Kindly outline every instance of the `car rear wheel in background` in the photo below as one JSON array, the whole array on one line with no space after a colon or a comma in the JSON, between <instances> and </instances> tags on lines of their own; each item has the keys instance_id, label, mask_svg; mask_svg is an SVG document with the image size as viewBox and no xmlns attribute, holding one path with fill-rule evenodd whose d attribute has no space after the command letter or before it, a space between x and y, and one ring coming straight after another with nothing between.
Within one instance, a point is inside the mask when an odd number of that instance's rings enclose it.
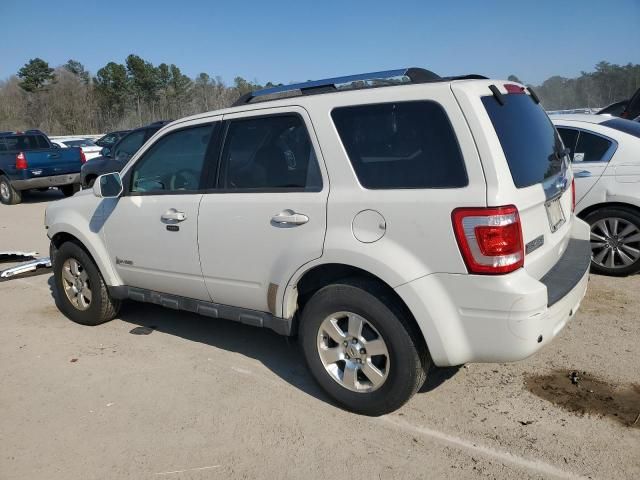
<instances>
[{"instance_id":1,"label":"car rear wheel in background","mask_svg":"<svg viewBox=\"0 0 640 480\"><path fill-rule=\"evenodd\" d=\"M65 242L57 249L51 249L55 252L52 256L57 305L66 316L75 322L85 325L98 325L112 319L117 315L120 305L120 301L110 297L105 283L97 267L94 262L84 249L74 242Z\"/></svg>"},{"instance_id":2,"label":"car rear wheel in background","mask_svg":"<svg viewBox=\"0 0 640 480\"><path fill-rule=\"evenodd\" d=\"M66 185L59 188L65 197L69 197L72 196L80 190L80 185L78 184L74 184L70 185Z\"/></svg>"},{"instance_id":3,"label":"car rear wheel in background","mask_svg":"<svg viewBox=\"0 0 640 480\"><path fill-rule=\"evenodd\" d=\"M22 199L22 195L20 191L14 189L9 180L5 175L0 175L0 203L7 205L13 205L21 203Z\"/></svg>"},{"instance_id":4,"label":"car rear wheel in background","mask_svg":"<svg viewBox=\"0 0 640 480\"><path fill-rule=\"evenodd\" d=\"M300 341L308 367L318 383L333 399L349 410L362 414L375 416L394 411L408 401L423 384L431 362L427 349L417 328L404 310L385 288L375 283L358 279L349 279L322 288L311 297L304 307L300 323Z\"/></svg>"},{"instance_id":5,"label":"car rear wheel in background","mask_svg":"<svg viewBox=\"0 0 640 480\"><path fill-rule=\"evenodd\" d=\"M592 272L612 276L627 276L640 271L640 214L634 210L621 207L605 207L588 214L585 219L591 227L591 239L592 257L591 268Z\"/></svg>"}]
</instances>

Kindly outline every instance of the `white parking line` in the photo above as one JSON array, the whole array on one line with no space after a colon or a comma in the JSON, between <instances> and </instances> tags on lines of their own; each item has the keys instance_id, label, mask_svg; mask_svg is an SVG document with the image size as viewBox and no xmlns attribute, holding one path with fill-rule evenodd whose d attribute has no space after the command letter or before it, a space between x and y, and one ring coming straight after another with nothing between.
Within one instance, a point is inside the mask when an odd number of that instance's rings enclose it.
<instances>
[{"instance_id":1,"label":"white parking line","mask_svg":"<svg viewBox=\"0 0 640 480\"><path fill-rule=\"evenodd\" d=\"M209 466L193 468L181 470L162 472L157 473L154 475L167 475L181 473L195 471L199 471L213 469L221 467L221 465L212 465L214 466Z\"/></svg>"},{"instance_id":2,"label":"white parking line","mask_svg":"<svg viewBox=\"0 0 640 480\"><path fill-rule=\"evenodd\" d=\"M417 426L398 419L392 416L381 416L378 420L396 427L402 430L416 433L448 444L452 446L475 452L486 457L491 457L501 461L507 463L530 470L538 472L546 476L552 476L557 478L573 480L586 480L588 478L559 468L553 465L538 460L525 458L506 451L499 450L442 432L425 427Z\"/></svg>"}]
</instances>

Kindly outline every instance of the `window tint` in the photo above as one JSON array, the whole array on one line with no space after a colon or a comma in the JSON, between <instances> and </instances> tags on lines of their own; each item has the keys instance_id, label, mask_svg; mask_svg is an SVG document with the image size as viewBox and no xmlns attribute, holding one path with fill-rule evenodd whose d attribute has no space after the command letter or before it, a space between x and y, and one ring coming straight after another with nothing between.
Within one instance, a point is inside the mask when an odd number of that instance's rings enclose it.
<instances>
[{"instance_id":1,"label":"window tint","mask_svg":"<svg viewBox=\"0 0 640 480\"><path fill-rule=\"evenodd\" d=\"M336 108L331 114L342 142L361 185L369 189L442 188L453 188L466 186L468 181L463 159L452 127L442 107L435 102L419 101L413 102L390 103Z\"/></svg>"},{"instance_id":2,"label":"window tint","mask_svg":"<svg viewBox=\"0 0 640 480\"><path fill-rule=\"evenodd\" d=\"M213 128L213 124L186 129L167 134L156 142L133 167L131 192L144 192L191 191L199 189L202 171L206 152Z\"/></svg>"},{"instance_id":3,"label":"window tint","mask_svg":"<svg viewBox=\"0 0 640 480\"><path fill-rule=\"evenodd\" d=\"M18 135L12 136L5 137L6 144L9 151L24 151L42 149L47 149L51 148L49 143L45 137L41 135Z\"/></svg>"},{"instance_id":4,"label":"window tint","mask_svg":"<svg viewBox=\"0 0 640 480\"><path fill-rule=\"evenodd\" d=\"M581 130L580 133L573 157L573 162L592 162L607 161L611 158L605 155L611 146L611 142L603 137L589 133Z\"/></svg>"},{"instance_id":5,"label":"window tint","mask_svg":"<svg viewBox=\"0 0 640 480\"><path fill-rule=\"evenodd\" d=\"M620 118L615 118L601 123L601 125L606 126L625 133L629 134L638 138L640 138L640 123L636 121L633 121Z\"/></svg>"},{"instance_id":6,"label":"window tint","mask_svg":"<svg viewBox=\"0 0 640 480\"><path fill-rule=\"evenodd\" d=\"M492 96L482 96L482 101L489 116L498 137L509 166L514 183L519 189L540 183L562 172L564 159L561 155L561 143L552 124L547 115L540 105L535 103L529 95L523 94L508 94L501 96L504 100L503 106Z\"/></svg>"},{"instance_id":7,"label":"window tint","mask_svg":"<svg viewBox=\"0 0 640 480\"><path fill-rule=\"evenodd\" d=\"M122 140L116 147L112 157L119 161L128 161L142 145L145 139L145 130L139 130L134 132L133 132L124 138Z\"/></svg>"},{"instance_id":8,"label":"window tint","mask_svg":"<svg viewBox=\"0 0 640 480\"><path fill-rule=\"evenodd\" d=\"M575 147L578 139L579 134L578 130L573 129L569 128L557 127L557 130L563 142L564 146L570 150L570 157L572 160L575 151Z\"/></svg>"},{"instance_id":9,"label":"window tint","mask_svg":"<svg viewBox=\"0 0 640 480\"><path fill-rule=\"evenodd\" d=\"M298 115L279 115L275 116L231 121L226 136L221 165L220 184L224 189L303 189L318 192L322 187L321 175L308 133L303 121Z\"/></svg>"}]
</instances>

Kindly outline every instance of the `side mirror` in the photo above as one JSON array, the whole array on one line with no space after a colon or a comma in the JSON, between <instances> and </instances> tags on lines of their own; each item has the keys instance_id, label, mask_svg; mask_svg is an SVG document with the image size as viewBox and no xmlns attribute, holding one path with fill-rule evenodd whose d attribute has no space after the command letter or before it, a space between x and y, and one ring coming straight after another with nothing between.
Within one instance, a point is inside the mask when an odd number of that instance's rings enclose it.
<instances>
[{"instance_id":1,"label":"side mirror","mask_svg":"<svg viewBox=\"0 0 640 480\"><path fill-rule=\"evenodd\" d=\"M99 198L117 198L123 193L123 187L122 180L118 171L113 173L110 173L99 176L95 181L92 188L94 195Z\"/></svg>"},{"instance_id":2,"label":"side mirror","mask_svg":"<svg viewBox=\"0 0 640 480\"><path fill-rule=\"evenodd\" d=\"M110 157L111 153L111 149L109 147L105 147L101 149L100 154L102 156L106 157Z\"/></svg>"},{"instance_id":3,"label":"side mirror","mask_svg":"<svg viewBox=\"0 0 640 480\"><path fill-rule=\"evenodd\" d=\"M52 143L52 148L57 149L61 148L58 144L54 143Z\"/></svg>"}]
</instances>

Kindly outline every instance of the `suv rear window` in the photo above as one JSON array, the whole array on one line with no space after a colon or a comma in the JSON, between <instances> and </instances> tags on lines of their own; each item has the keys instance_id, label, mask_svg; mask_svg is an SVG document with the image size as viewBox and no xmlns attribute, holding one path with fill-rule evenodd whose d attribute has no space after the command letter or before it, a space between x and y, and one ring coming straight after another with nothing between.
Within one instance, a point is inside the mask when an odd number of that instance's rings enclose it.
<instances>
[{"instance_id":1,"label":"suv rear window","mask_svg":"<svg viewBox=\"0 0 640 480\"><path fill-rule=\"evenodd\" d=\"M469 184L462 155L454 131L444 110L439 104L431 101L415 101L334 108L331 114L342 142L361 185L368 189L458 188Z\"/></svg>"},{"instance_id":2,"label":"suv rear window","mask_svg":"<svg viewBox=\"0 0 640 480\"><path fill-rule=\"evenodd\" d=\"M482 101L499 139L511 172L514 183L518 189L541 183L561 172L563 160L559 153L562 148L562 144L550 120L540 105L535 103L529 95L523 94L505 94L503 106L492 96L482 97Z\"/></svg>"}]
</instances>

